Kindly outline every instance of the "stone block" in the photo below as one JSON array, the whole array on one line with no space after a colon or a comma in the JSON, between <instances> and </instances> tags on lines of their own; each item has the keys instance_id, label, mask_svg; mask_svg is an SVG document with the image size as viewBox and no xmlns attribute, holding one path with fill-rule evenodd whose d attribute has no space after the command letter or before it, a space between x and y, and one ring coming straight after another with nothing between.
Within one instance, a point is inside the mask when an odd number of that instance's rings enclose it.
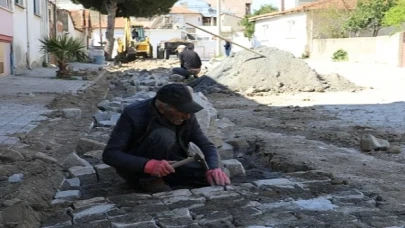
<instances>
[{"instance_id":1,"label":"stone block","mask_svg":"<svg viewBox=\"0 0 405 228\"><path fill-rule=\"evenodd\" d=\"M112 113L113 112L99 111L97 113L93 115L93 119L97 122L96 123L102 122L100 121L105 121L110 120Z\"/></svg>"},{"instance_id":2,"label":"stone block","mask_svg":"<svg viewBox=\"0 0 405 228\"><path fill-rule=\"evenodd\" d=\"M171 74L169 77L169 81L174 82L180 82L184 80L185 78L184 76L177 74Z\"/></svg>"},{"instance_id":3,"label":"stone block","mask_svg":"<svg viewBox=\"0 0 405 228\"><path fill-rule=\"evenodd\" d=\"M94 167L96 171L98 179L98 182L115 182L122 179L117 173L115 169L115 168L105 164L98 164L100 165L95 165Z\"/></svg>"},{"instance_id":4,"label":"stone block","mask_svg":"<svg viewBox=\"0 0 405 228\"><path fill-rule=\"evenodd\" d=\"M77 167L82 167L91 166L91 164L85 160L81 158L74 152L73 152L69 154L62 163L62 167L66 170L67 170L72 167L79 166Z\"/></svg>"},{"instance_id":5,"label":"stone block","mask_svg":"<svg viewBox=\"0 0 405 228\"><path fill-rule=\"evenodd\" d=\"M235 153L238 154L240 153L245 154L249 149L249 145L244 137L238 137L240 138L235 138L224 141L226 142L233 146Z\"/></svg>"},{"instance_id":6,"label":"stone block","mask_svg":"<svg viewBox=\"0 0 405 228\"><path fill-rule=\"evenodd\" d=\"M69 170L71 177L75 177L79 178L80 182L82 186L87 185L93 184L97 183L97 176L95 171L93 167L89 166L85 167L79 167L75 166L77 167L71 167Z\"/></svg>"},{"instance_id":7,"label":"stone block","mask_svg":"<svg viewBox=\"0 0 405 228\"><path fill-rule=\"evenodd\" d=\"M106 199L103 197L95 197L90 199L77 201L73 203L73 208L76 210L87 207L95 206L100 204L104 204L106 203Z\"/></svg>"},{"instance_id":8,"label":"stone block","mask_svg":"<svg viewBox=\"0 0 405 228\"><path fill-rule=\"evenodd\" d=\"M180 190L175 190L170 192L166 192L156 193L152 195L153 197L162 198L168 198L182 196L191 196L192 194L190 190L186 189L178 189Z\"/></svg>"},{"instance_id":9,"label":"stone block","mask_svg":"<svg viewBox=\"0 0 405 228\"><path fill-rule=\"evenodd\" d=\"M81 138L78 143L76 148L76 152L79 154L83 154L90 151L99 150L104 150L104 149L106 145L107 144L103 143L93 140L85 138Z\"/></svg>"},{"instance_id":10,"label":"stone block","mask_svg":"<svg viewBox=\"0 0 405 228\"><path fill-rule=\"evenodd\" d=\"M218 119L217 118L216 123L218 127L218 128L222 133L224 139L230 139L235 137L234 128L235 130L235 124L230 121L229 119L224 117L225 118Z\"/></svg>"},{"instance_id":11,"label":"stone block","mask_svg":"<svg viewBox=\"0 0 405 228\"><path fill-rule=\"evenodd\" d=\"M196 195L207 197L212 194L216 192L222 192L224 191L224 187L220 186L209 186L211 187L207 187L192 189L191 192Z\"/></svg>"},{"instance_id":12,"label":"stone block","mask_svg":"<svg viewBox=\"0 0 405 228\"><path fill-rule=\"evenodd\" d=\"M81 194L79 190L68 190L66 191L61 191L57 192L54 198L56 199L67 200L76 200L80 198L81 196Z\"/></svg>"},{"instance_id":13,"label":"stone block","mask_svg":"<svg viewBox=\"0 0 405 228\"><path fill-rule=\"evenodd\" d=\"M378 150L387 151L390 147L390 143L386 140L377 138L370 134L366 134L362 136L361 141L361 147L363 151L367 151Z\"/></svg>"},{"instance_id":14,"label":"stone block","mask_svg":"<svg viewBox=\"0 0 405 228\"><path fill-rule=\"evenodd\" d=\"M80 188L80 179L76 177L73 178L67 179L66 178L63 182L60 188L60 190L64 191L67 190L76 190Z\"/></svg>"},{"instance_id":15,"label":"stone block","mask_svg":"<svg viewBox=\"0 0 405 228\"><path fill-rule=\"evenodd\" d=\"M233 146L225 142L224 142L221 147L218 148L218 152L222 160L233 159L234 157L234 151Z\"/></svg>"},{"instance_id":16,"label":"stone block","mask_svg":"<svg viewBox=\"0 0 405 228\"><path fill-rule=\"evenodd\" d=\"M192 196L173 196L175 197L165 198L163 199L163 203L169 207L170 209L174 209L185 208L190 209L198 207L204 206L206 200L204 197Z\"/></svg>"},{"instance_id":17,"label":"stone block","mask_svg":"<svg viewBox=\"0 0 405 228\"><path fill-rule=\"evenodd\" d=\"M55 164L57 163L57 159L53 157L47 155L41 152L37 152L36 154L35 152L34 158L38 159L46 163L51 164Z\"/></svg>"},{"instance_id":18,"label":"stone block","mask_svg":"<svg viewBox=\"0 0 405 228\"><path fill-rule=\"evenodd\" d=\"M192 219L190 211L187 209L181 208L183 209L175 209L171 211L165 212L157 215L157 224L161 227L186 227L196 222Z\"/></svg>"},{"instance_id":19,"label":"stone block","mask_svg":"<svg viewBox=\"0 0 405 228\"><path fill-rule=\"evenodd\" d=\"M140 84L144 86L155 86L156 84L156 80L152 79L149 79L145 80L141 81L141 82Z\"/></svg>"},{"instance_id":20,"label":"stone block","mask_svg":"<svg viewBox=\"0 0 405 228\"><path fill-rule=\"evenodd\" d=\"M23 181L24 175L25 174L15 174L11 175L8 179L8 182L13 183L18 183Z\"/></svg>"},{"instance_id":21,"label":"stone block","mask_svg":"<svg viewBox=\"0 0 405 228\"><path fill-rule=\"evenodd\" d=\"M62 117L68 119L80 119L82 116L82 110L77 108L66 108L68 109L63 109L62 112Z\"/></svg>"},{"instance_id":22,"label":"stone block","mask_svg":"<svg viewBox=\"0 0 405 228\"><path fill-rule=\"evenodd\" d=\"M102 220L104 217L106 220L106 213L110 210L114 208L116 206L113 204L99 204L101 205L92 206L92 207L81 210L77 210L73 211L73 219L74 223L82 223L94 220Z\"/></svg>"},{"instance_id":23,"label":"stone block","mask_svg":"<svg viewBox=\"0 0 405 228\"><path fill-rule=\"evenodd\" d=\"M103 151L101 150L93 150L95 151L90 151L84 154L83 156L86 157L93 158L100 162L102 161L102 157Z\"/></svg>"},{"instance_id":24,"label":"stone block","mask_svg":"<svg viewBox=\"0 0 405 228\"><path fill-rule=\"evenodd\" d=\"M295 188L295 183L287 179L283 178L278 178L274 179L267 179L255 181L254 180L253 184L260 188L260 187L265 186L272 186L282 188L288 188L292 189Z\"/></svg>"},{"instance_id":25,"label":"stone block","mask_svg":"<svg viewBox=\"0 0 405 228\"><path fill-rule=\"evenodd\" d=\"M304 210L317 211L326 211L333 210L339 206L333 205L329 199L325 197L319 197L317 198L305 200L299 200L292 202L299 207Z\"/></svg>"},{"instance_id":26,"label":"stone block","mask_svg":"<svg viewBox=\"0 0 405 228\"><path fill-rule=\"evenodd\" d=\"M147 221L145 222L138 222L129 224L125 223L111 223L112 226L110 227L115 228L160 228L156 225L155 221Z\"/></svg>"},{"instance_id":27,"label":"stone block","mask_svg":"<svg viewBox=\"0 0 405 228\"><path fill-rule=\"evenodd\" d=\"M141 211L139 211L139 212L127 214L127 215L116 217L112 219L111 220L112 227L145 227L145 225L152 225L153 228L154 223L152 217L145 213Z\"/></svg>"},{"instance_id":28,"label":"stone block","mask_svg":"<svg viewBox=\"0 0 405 228\"><path fill-rule=\"evenodd\" d=\"M237 176L242 176L246 175L246 174L245 170L243 166L238 160L234 159L229 159L231 160L223 160L222 162L225 168L226 168L229 170L230 174L232 177Z\"/></svg>"}]
</instances>

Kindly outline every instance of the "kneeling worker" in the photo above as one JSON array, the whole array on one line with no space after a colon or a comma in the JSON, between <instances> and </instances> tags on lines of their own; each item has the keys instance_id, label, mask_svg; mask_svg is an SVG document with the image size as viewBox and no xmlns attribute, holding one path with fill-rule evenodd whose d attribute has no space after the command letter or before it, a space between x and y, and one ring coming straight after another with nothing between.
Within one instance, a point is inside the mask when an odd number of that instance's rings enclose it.
<instances>
[{"instance_id":1,"label":"kneeling worker","mask_svg":"<svg viewBox=\"0 0 405 228\"><path fill-rule=\"evenodd\" d=\"M188 186L201 187L211 185L225 185L230 184L229 178L219 167L219 156L215 145L204 135L194 114L204 108L193 100L191 90L185 84L170 84L162 87L154 98L129 105L123 111L112 133L103 153L103 162L117 169L117 173L123 178L146 192L155 192L170 191L172 186ZM190 142L196 144L204 154L209 169L205 170L199 162L193 162L175 169L170 165L175 161L179 161L188 157L187 150Z\"/></svg>"},{"instance_id":2,"label":"kneeling worker","mask_svg":"<svg viewBox=\"0 0 405 228\"><path fill-rule=\"evenodd\" d=\"M179 52L180 67L177 67L172 69L173 73L178 74L183 76L187 79L192 75L196 77L200 73L202 64L199 56L194 50L186 49L188 48L184 45L179 45L176 50Z\"/></svg>"}]
</instances>

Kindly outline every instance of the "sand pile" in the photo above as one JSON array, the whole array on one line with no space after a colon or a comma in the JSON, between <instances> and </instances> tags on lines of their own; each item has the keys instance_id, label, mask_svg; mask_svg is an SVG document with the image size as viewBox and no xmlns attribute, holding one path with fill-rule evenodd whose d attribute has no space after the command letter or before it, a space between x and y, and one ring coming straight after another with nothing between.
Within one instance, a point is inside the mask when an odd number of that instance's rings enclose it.
<instances>
[{"instance_id":1,"label":"sand pile","mask_svg":"<svg viewBox=\"0 0 405 228\"><path fill-rule=\"evenodd\" d=\"M307 63L301 59L295 58L291 53L274 48L264 47L258 47L256 51L266 56L266 59L248 51L241 51L228 58L225 58L221 64L206 73L209 77L213 79L218 83L223 85L233 90L243 91L247 91L251 93L266 92L317 92L330 91L355 90L359 88L354 84L342 77L336 74L332 75L322 76L309 67ZM201 88L205 87L204 82L209 80L202 80L197 87ZM212 80L209 85L212 86Z\"/></svg>"}]
</instances>

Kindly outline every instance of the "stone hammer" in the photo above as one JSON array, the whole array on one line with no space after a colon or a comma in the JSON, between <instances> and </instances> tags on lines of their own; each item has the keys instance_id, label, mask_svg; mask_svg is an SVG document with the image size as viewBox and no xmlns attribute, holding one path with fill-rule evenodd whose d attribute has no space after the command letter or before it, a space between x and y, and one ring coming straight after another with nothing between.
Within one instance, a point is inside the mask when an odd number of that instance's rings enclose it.
<instances>
[{"instance_id":1,"label":"stone hammer","mask_svg":"<svg viewBox=\"0 0 405 228\"><path fill-rule=\"evenodd\" d=\"M195 143L190 142L188 151L191 156L185 159L172 164L172 167L175 168L182 166L195 161L201 163L206 171L207 170L210 169L209 168L205 160L205 158L202 152L199 148L199 147L194 144Z\"/></svg>"}]
</instances>

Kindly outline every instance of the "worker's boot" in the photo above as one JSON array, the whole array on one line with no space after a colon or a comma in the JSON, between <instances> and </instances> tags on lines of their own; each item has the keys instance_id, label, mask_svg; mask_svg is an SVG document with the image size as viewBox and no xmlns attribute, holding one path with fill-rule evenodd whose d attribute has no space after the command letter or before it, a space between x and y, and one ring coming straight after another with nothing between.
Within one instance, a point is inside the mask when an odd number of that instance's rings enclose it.
<instances>
[{"instance_id":1,"label":"worker's boot","mask_svg":"<svg viewBox=\"0 0 405 228\"><path fill-rule=\"evenodd\" d=\"M139 185L140 183L140 188L141 190L146 192L151 193L165 192L172 191L171 187L164 182L162 178L150 178L146 179L140 180Z\"/></svg>"}]
</instances>

